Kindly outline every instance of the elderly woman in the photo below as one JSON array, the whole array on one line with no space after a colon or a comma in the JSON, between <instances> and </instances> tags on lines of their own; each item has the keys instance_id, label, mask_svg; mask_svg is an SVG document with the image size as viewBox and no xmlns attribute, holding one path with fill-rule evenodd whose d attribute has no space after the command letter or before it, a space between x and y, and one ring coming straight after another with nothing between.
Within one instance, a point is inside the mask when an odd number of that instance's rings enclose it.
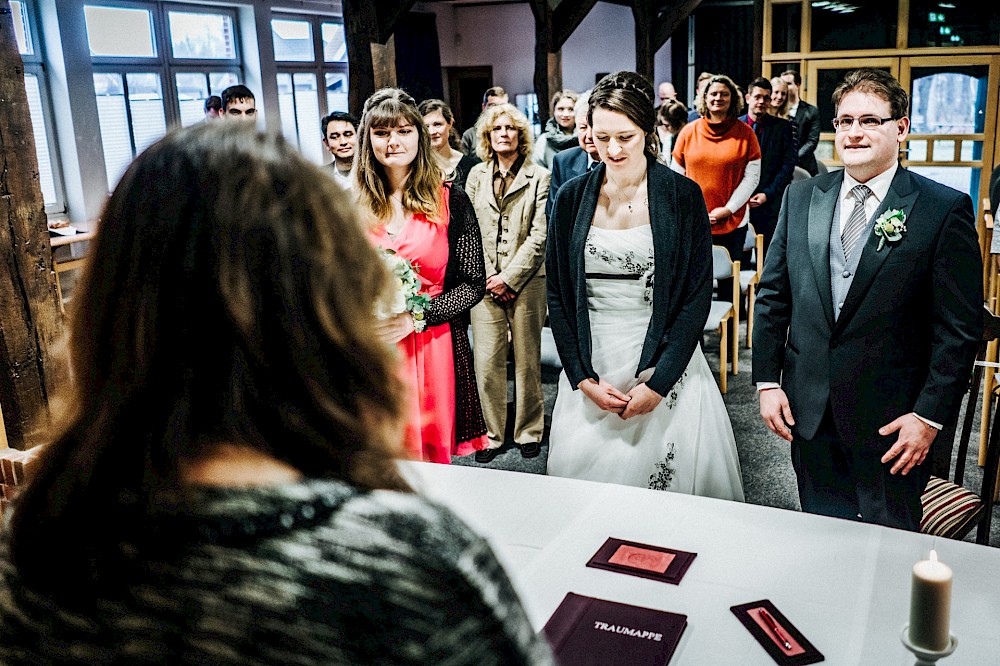
<instances>
[{"instance_id":1,"label":"elderly woman","mask_svg":"<svg viewBox=\"0 0 1000 666\"><path fill-rule=\"evenodd\" d=\"M424 664L431 663L502 664L550 663L489 546L450 512L410 491L396 468L404 410L396 354L374 334L376 303L390 280L354 213L348 194L278 135L262 135L240 123L210 123L172 132L136 158L111 196L73 304L70 347L74 384L66 389L62 424L42 453L41 466L14 504L12 518L0 540L0 664Z\"/></svg>"},{"instance_id":2,"label":"elderly woman","mask_svg":"<svg viewBox=\"0 0 1000 666\"><path fill-rule=\"evenodd\" d=\"M473 308L471 314L475 368L489 441L488 448L477 452L476 459L484 463L493 461L504 442L507 416L507 364L509 341L513 345L515 397L513 437L523 456L529 458L539 455L544 426L544 415L540 368L540 339L546 313L544 264L546 229L545 209L551 173L530 161L532 142L528 120L515 106L504 104L488 108L477 123L477 154L483 161L473 167L467 180L467 190L476 212L481 230L487 277L487 297Z\"/></svg>"}]
</instances>

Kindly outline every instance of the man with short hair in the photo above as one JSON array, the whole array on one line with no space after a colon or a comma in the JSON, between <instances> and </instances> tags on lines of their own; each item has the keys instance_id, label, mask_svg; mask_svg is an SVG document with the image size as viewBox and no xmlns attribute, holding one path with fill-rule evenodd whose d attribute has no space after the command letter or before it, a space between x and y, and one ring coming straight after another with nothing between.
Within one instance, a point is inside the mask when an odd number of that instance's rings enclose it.
<instances>
[{"instance_id":1,"label":"man with short hair","mask_svg":"<svg viewBox=\"0 0 1000 666\"><path fill-rule=\"evenodd\" d=\"M972 202L967 195L903 168L899 163L899 146L909 138L908 93L893 76L877 68L851 70L833 92L835 146L845 168L793 183L787 188L757 294L753 341L753 378L758 390L761 417L770 430L789 442L803 511L916 531L922 516L921 497L930 475L930 450L939 430L955 421L983 330L982 266Z\"/></svg>"},{"instance_id":2,"label":"man with short hair","mask_svg":"<svg viewBox=\"0 0 1000 666\"><path fill-rule=\"evenodd\" d=\"M481 111L484 111L490 107L501 104L508 103L509 99L507 92L501 86L493 86L484 92ZM476 138L475 125L466 129L461 138L461 151L467 155L476 156L476 151L475 142Z\"/></svg>"},{"instance_id":3,"label":"man with short hair","mask_svg":"<svg viewBox=\"0 0 1000 666\"><path fill-rule=\"evenodd\" d=\"M204 101L204 112L206 120L211 120L219 118L222 114L222 101L220 96L216 95L211 95Z\"/></svg>"},{"instance_id":4,"label":"man with short hair","mask_svg":"<svg viewBox=\"0 0 1000 666\"><path fill-rule=\"evenodd\" d=\"M669 81L664 81L659 84L658 89L658 95L659 105L663 105L669 101L677 99L676 91L674 85Z\"/></svg>"},{"instance_id":5,"label":"man with short hair","mask_svg":"<svg viewBox=\"0 0 1000 666\"><path fill-rule=\"evenodd\" d=\"M756 232L764 235L764 248L769 246L774 233L783 194L792 179L798 153L794 126L791 122L768 113L772 88L771 81L759 76L748 85L746 96L748 113L739 118L749 124L757 136L762 155L760 180L756 189L748 202L751 209L750 220Z\"/></svg>"},{"instance_id":6,"label":"man with short hair","mask_svg":"<svg viewBox=\"0 0 1000 666\"><path fill-rule=\"evenodd\" d=\"M546 207L546 216L550 217L558 189L562 184L575 177L583 174L601 162L593 139L588 119L590 90L586 90L578 98L574 107L575 120L579 146L567 149L556 154L553 160L548 199Z\"/></svg>"},{"instance_id":7,"label":"man with short hair","mask_svg":"<svg viewBox=\"0 0 1000 666\"><path fill-rule=\"evenodd\" d=\"M321 121L321 130L323 134L323 144L333 157L333 162L330 163L329 168L335 180L346 189L351 189L352 185L351 173L356 146L358 121L354 116L345 112L335 111L325 116Z\"/></svg>"},{"instance_id":8,"label":"man with short hair","mask_svg":"<svg viewBox=\"0 0 1000 666\"><path fill-rule=\"evenodd\" d=\"M222 114L226 119L256 121L257 113L255 106L255 98L253 92L247 87L241 84L226 87L221 94Z\"/></svg>"},{"instance_id":9,"label":"man with short hair","mask_svg":"<svg viewBox=\"0 0 1000 666\"><path fill-rule=\"evenodd\" d=\"M789 117L797 125L799 145L797 165L803 168L814 176L818 174L818 164L814 153L818 145L820 134L820 124L818 108L808 103L800 98L801 75L795 70L785 70L779 77L788 84Z\"/></svg>"}]
</instances>

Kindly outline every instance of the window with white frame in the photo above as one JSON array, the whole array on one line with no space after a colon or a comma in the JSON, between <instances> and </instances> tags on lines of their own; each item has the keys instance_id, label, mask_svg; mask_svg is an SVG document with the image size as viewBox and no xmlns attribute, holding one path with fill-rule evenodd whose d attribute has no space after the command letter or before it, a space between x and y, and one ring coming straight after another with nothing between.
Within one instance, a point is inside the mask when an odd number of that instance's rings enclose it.
<instances>
[{"instance_id":1,"label":"window with white frame","mask_svg":"<svg viewBox=\"0 0 1000 666\"><path fill-rule=\"evenodd\" d=\"M94 66L94 85L109 186L113 187L134 157L166 133L169 126L194 124L204 119L204 102L211 95L218 95L227 87L242 81L242 67L235 10L213 6L141 2L107 2L96 0L84 6L88 42Z\"/></svg>"},{"instance_id":2,"label":"window with white frame","mask_svg":"<svg viewBox=\"0 0 1000 666\"><path fill-rule=\"evenodd\" d=\"M295 143L306 157L318 163L325 162L325 153L322 146L322 134L319 124L321 118L331 111L348 111L348 67L343 23L338 19L316 16L275 15L271 22L274 56L277 67L277 81L282 132L286 138Z\"/></svg>"},{"instance_id":3,"label":"window with white frame","mask_svg":"<svg viewBox=\"0 0 1000 666\"><path fill-rule=\"evenodd\" d=\"M33 4L26 1L10 0L10 7L13 20L15 40L24 65L24 81L35 144L35 149L39 170L40 185L47 213L54 214L65 212L65 208L57 146L54 133L52 108L48 94L47 79L38 36Z\"/></svg>"}]
</instances>

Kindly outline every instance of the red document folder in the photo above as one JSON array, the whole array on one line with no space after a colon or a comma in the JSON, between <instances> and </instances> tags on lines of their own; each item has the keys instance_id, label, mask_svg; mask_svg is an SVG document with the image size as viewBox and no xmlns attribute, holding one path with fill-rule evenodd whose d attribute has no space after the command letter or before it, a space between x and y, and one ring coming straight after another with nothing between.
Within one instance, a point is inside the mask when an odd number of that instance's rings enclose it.
<instances>
[{"instance_id":1,"label":"red document folder","mask_svg":"<svg viewBox=\"0 0 1000 666\"><path fill-rule=\"evenodd\" d=\"M543 632L552 647L557 663L561 666L609 666L617 664L632 666L663 666L668 664L687 625L687 615L657 610L589 597L569 592L544 627Z\"/></svg>"}]
</instances>

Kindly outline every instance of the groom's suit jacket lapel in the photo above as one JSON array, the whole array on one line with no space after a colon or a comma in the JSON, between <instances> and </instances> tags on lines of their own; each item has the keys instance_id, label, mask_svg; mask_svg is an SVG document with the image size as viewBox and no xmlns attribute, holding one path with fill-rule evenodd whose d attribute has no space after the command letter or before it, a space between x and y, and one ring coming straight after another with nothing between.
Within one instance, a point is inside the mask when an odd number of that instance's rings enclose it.
<instances>
[{"instance_id":1,"label":"groom's suit jacket lapel","mask_svg":"<svg viewBox=\"0 0 1000 666\"><path fill-rule=\"evenodd\" d=\"M829 259L831 226L835 223L833 218L843 179L843 175L832 181L825 190L820 186L815 189L810 200L808 229L810 254L824 312L835 335L850 324L851 318L868 292L881 267L893 250L894 245L887 242L881 251L877 251L879 240L871 228L867 234L861 258L839 316L835 323L833 317L832 290ZM911 220L911 212L919 193L914 187L913 180L905 169L899 168L884 199L875 213L875 218L890 209L903 210L907 220Z\"/></svg>"}]
</instances>

